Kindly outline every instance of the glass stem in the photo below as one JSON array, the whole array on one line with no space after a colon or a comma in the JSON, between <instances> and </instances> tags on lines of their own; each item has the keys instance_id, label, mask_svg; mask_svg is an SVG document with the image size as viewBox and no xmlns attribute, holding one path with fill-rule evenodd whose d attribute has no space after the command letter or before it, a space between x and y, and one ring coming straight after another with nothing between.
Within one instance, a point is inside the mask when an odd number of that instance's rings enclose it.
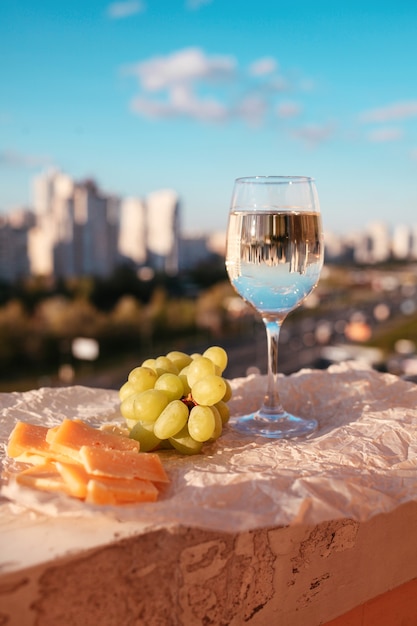
<instances>
[{"instance_id":1,"label":"glass stem","mask_svg":"<svg viewBox=\"0 0 417 626\"><path fill-rule=\"evenodd\" d=\"M281 326L284 318L273 318L263 317L263 321L265 325L267 337L268 360L267 389L263 404L260 413L266 417L274 415L278 417L285 412L282 406L278 389L278 349Z\"/></svg>"}]
</instances>

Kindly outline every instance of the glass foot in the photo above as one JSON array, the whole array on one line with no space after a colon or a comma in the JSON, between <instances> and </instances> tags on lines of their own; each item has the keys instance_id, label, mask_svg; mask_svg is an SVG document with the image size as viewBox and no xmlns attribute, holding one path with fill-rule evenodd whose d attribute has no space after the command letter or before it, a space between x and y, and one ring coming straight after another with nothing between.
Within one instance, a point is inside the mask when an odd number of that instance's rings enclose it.
<instances>
[{"instance_id":1,"label":"glass foot","mask_svg":"<svg viewBox=\"0 0 417 626\"><path fill-rule=\"evenodd\" d=\"M258 412L244 416L238 417L232 423L234 428L243 434L274 439L284 439L298 437L305 437L314 432L317 428L318 424L315 419L308 419L295 416L286 412L277 416L265 416Z\"/></svg>"}]
</instances>

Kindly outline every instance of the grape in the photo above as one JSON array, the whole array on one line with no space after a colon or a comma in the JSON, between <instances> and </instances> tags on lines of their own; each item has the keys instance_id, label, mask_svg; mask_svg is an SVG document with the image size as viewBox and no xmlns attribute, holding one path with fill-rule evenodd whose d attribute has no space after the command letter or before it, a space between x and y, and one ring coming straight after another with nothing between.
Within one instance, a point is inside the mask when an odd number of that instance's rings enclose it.
<instances>
[{"instance_id":1,"label":"grape","mask_svg":"<svg viewBox=\"0 0 417 626\"><path fill-rule=\"evenodd\" d=\"M220 375L226 369L228 361L228 357L226 351L222 348L217 346L213 346L204 351L202 356L209 358L219 369Z\"/></svg>"},{"instance_id":2,"label":"grape","mask_svg":"<svg viewBox=\"0 0 417 626\"><path fill-rule=\"evenodd\" d=\"M227 379L224 379L226 386L226 391L224 397L221 399L225 402L227 402L231 399L232 395L232 389L230 383Z\"/></svg>"},{"instance_id":3,"label":"grape","mask_svg":"<svg viewBox=\"0 0 417 626\"><path fill-rule=\"evenodd\" d=\"M152 425L144 423L141 421L137 421L133 427L130 432L129 437L136 440L140 443L140 451L145 452L153 450L159 446L162 440L156 436L152 427Z\"/></svg>"},{"instance_id":4,"label":"grape","mask_svg":"<svg viewBox=\"0 0 417 626\"><path fill-rule=\"evenodd\" d=\"M199 442L192 438L189 432L187 424L185 425L181 431L174 436L169 438L168 440L175 449L181 453L187 455L191 455L200 453L203 445L203 443Z\"/></svg>"},{"instance_id":5,"label":"grape","mask_svg":"<svg viewBox=\"0 0 417 626\"><path fill-rule=\"evenodd\" d=\"M191 409L188 420L188 427L189 433L193 439L199 442L204 442L209 440L213 435L215 428L215 418L210 406L196 405Z\"/></svg>"},{"instance_id":6,"label":"grape","mask_svg":"<svg viewBox=\"0 0 417 626\"><path fill-rule=\"evenodd\" d=\"M158 374L160 375L163 373L167 372L175 374L178 374L179 372L178 368L170 361L170 359L165 356L159 356L155 361L155 367Z\"/></svg>"},{"instance_id":7,"label":"grape","mask_svg":"<svg viewBox=\"0 0 417 626\"><path fill-rule=\"evenodd\" d=\"M224 425L229 421L230 415L230 411L228 406L224 400L220 401L214 405L215 407L218 411L220 415L222 422L223 426Z\"/></svg>"},{"instance_id":8,"label":"grape","mask_svg":"<svg viewBox=\"0 0 417 626\"><path fill-rule=\"evenodd\" d=\"M168 372L161 375L157 380L155 384L155 389L161 390L165 392L169 400L169 401L178 400L184 395L184 388L183 383L180 377L174 374Z\"/></svg>"},{"instance_id":9,"label":"grape","mask_svg":"<svg viewBox=\"0 0 417 626\"><path fill-rule=\"evenodd\" d=\"M168 396L161 390L155 389L151 389L135 395L133 404L135 419L148 423L153 423L168 404L169 402Z\"/></svg>"},{"instance_id":10,"label":"grape","mask_svg":"<svg viewBox=\"0 0 417 626\"><path fill-rule=\"evenodd\" d=\"M158 378L158 376L154 369L144 366L140 366L135 368L129 373L128 378L128 383L131 384L135 391L141 392L153 388Z\"/></svg>"},{"instance_id":11,"label":"grape","mask_svg":"<svg viewBox=\"0 0 417 626\"><path fill-rule=\"evenodd\" d=\"M219 438L222 433L223 427L222 419L220 414L218 410L215 406L210 406L210 408L213 413L215 420L215 427L211 437L211 439L215 440Z\"/></svg>"},{"instance_id":12,"label":"grape","mask_svg":"<svg viewBox=\"0 0 417 626\"><path fill-rule=\"evenodd\" d=\"M187 375L188 370L188 366L184 368L183 369L179 374L179 378L181 379L183 385L184 395L184 396L188 396L191 392L191 388L189 385Z\"/></svg>"},{"instance_id":13,"label":"grape","mask_svg":"<svg viewBox=\"0 0 417 626\"><path fill-rule=\"evenodd\" d=\"M120 387L119 392L119 397L122 402L125 399L129 396L134 394L135 390L130 382L127 381Z\"/></svg>"},{"instance_id":14,"label":"grape","mask_svg":"<svg viewBox=\"0 0 417 626\"><path fill-rule=\"evenodd\" d=\"M202 405L213 405L223 399L226 391L226 384L224 379L217 375L211 374L197 381L192 387L192 396L196 403Z\"/></svg>"},{"instance_id":15,"label":"grape","mask_svg":"<svg viewBox=\"0 0 417 626\"><path fill-rule=\"evenodd\" d=\"M132 419L126 418L126 424L130 431L138 422L138 420L134 419Z\"/></svg>"},{"instance_id":16,"label":"grape","mask_svg":"<svg viewBox=\"0 0 417 626\"><path fill-rule=\"evenodd\" d=\"M168 404L158 417L154 425L154 434L162 440L167 439L177 434L187 423L189 412L188 407L180 400L174 400Z\"/></svg>"},{"instance_id":17,"label":"grape","mask_svg":"<svg viewBox=\"0 0 417 626\"><path fill-rule=\"evenodd\" d=\"M156 372L156 359L152 358L149 358L142 362L142 367L146 367L152 369Z\"/></svg>"},{"instance_id":18,"label":"grape","mask_svg":"<svg viewBox=\"0 0 417 626\"><path fill-rule=\"evenodd\" d=\"M170 351L166 356L178 369L180 371L190 363L192 359L190 356L183 352L177 351Z\"/></svg>"},{"instance_id":19,"label":"grape","mask_svg":"<svg viewBox=\"0 0 417 626\"><path fill-rule=\"evenodd\" d=\"M222 376L228 362L226 350L218 346L211 346L202 353L194 353L190 355L180 351L172 351L163 356L144 360L141 365L132 369L129 373L127 380L119 389L120 411L126 422L130 437L139 441L141 450L145 452L157 449L173 448L183 454L195 454L200 453L204 442L214 441L220 437L224 426L229 421L230 413L227 402L232 396L231 384Z\"/></svg>"},{"instance_id":20,"label":"grape","mask_svg":"<svg viewBox=\"0 0 417 626\"><path fill-rule=\"evenodd\" d=\"M159 447L159 449L173 450L173 447L169 439L164 439L166 440L161 440Z\"/></svg>"},{"instance_id":21,"label":"grape","mask_svg":"<svg viewBox=\"0 0 417 626\"><path fill-rule=\"evenodd\" d=\"M136 416L135 405L135 400L141 393L136 393L128 395L121 403L120 409L122 416L127 420L136 421L140 418Z\"/></svg>"},{"instance_id":22,"label":"grape","mask_svg":"<svg viewBox=\"0 0 417 626\"><path fill-rule=\"evenodd\" d=\"M215 366L213 362L209 359L202 356L197 356L188 366L187 379L191 389L197 381L209 375L215 374Z\"/></svg>"}]
</instances>

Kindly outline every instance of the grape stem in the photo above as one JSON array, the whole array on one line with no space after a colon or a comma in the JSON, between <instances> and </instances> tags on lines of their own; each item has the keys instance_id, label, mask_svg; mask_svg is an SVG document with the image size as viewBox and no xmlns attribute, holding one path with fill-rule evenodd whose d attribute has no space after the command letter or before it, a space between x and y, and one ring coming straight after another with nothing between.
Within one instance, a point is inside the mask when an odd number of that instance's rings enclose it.
<instances>
[{"instance_id":1,"label":"grape stem","mask_svg":"<svg viewBox=\"0 0 417 626\"><path fill-rule=\"evenodd\" d=\"M198 406L197 405L190 392L188 395L181 398L181 400L188 408L190 411L194 406Z\"/></svg>"}]
</instances>

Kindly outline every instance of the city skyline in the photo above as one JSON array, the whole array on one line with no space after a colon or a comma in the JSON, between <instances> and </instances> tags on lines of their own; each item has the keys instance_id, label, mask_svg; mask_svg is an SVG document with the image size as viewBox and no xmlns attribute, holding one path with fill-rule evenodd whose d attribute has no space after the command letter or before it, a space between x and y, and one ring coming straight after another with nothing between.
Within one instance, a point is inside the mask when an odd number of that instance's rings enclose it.
<instances>
[{"instance_id":1,"label":"city skyline","mask_svg":"<svg viewBox=\"0 0 417 626\"><path fill-rule=\"evenodd\" d=\"M297 0L289 5L269 0L256 4L226 0L153 0L110 3L103 1L57 3L47 0L38 6L29 0L19 0L2 6L3 17L0 28L3 63L0 72L3 87L0 99L0 214L30 203L32 177L52 165L75 179L93 178L104 191L124 197L144 197L156 189L173 188L181 198L183 231L225 231L233 181L236 176L255 174L305 174L316 178L326 230L338 232L364 230L371 221L414 224L417 205L417 82L415 25L417 21L417 4L410 2L353 2L344 5L322 0L315 3Z\"/></svg>"},{"instance_id":2,"label":"city skyline","mask_svg":"<svg viewBox=\"0 0 417 626\"><path fill-rule=\"evenodd\" d=\"M174 190L155 190L143 198L110 196L91 179L75 181L65 173L54 170L48 170L33 179L33 208L17 210L0 217L0 279L11 282L28 276L44 276L62 278L91 275L108 278L124 265L136 270L140 279L146 280L157 271L175 275L225 255L226 235L225 231L187 236L181 229L181 201ZM393 261L413 262L417 261L417 224L396 224L392 230L383 220L369 224L362 232L339 234L324 231L326 262L368 264L375 264Z\"/></svg>"}]
</instances>

